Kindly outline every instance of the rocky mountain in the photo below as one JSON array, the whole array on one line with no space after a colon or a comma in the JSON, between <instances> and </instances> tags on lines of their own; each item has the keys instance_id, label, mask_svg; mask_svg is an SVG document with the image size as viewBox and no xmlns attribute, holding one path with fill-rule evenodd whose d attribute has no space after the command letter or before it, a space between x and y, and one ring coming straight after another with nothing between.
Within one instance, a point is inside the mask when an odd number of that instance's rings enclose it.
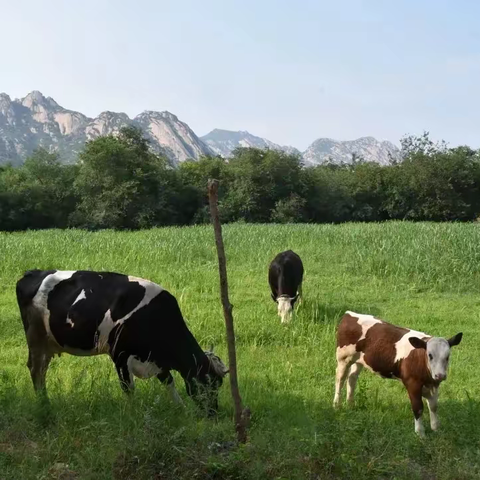
<instances>
[{"instance_id":1,"label":"rocky mountain","mask_svg":"<svg viewBox=\"0 0 480 480\"><path fill-rule=\"evenodd\" d=\"M281 146L263 138L255 136L246 131L234 131L215 129L204 136L200 137L203 142L216 154L228 159L237 147L251 147L265 149L270 149L284 151L289 154L301 154L296 148L288 146Z\"/></svg>"},{"instance_id":2,"label":"rocky mountain","mask_svg":"<svg viewBox=\"0 0 480 480\"><path fill-rule=\"evenodd\" d=\"M173 114L166 111L162 112L146 111L134 118L134 123L140 126L153 145L157 144L162 147L169 158L175 162L182 162L188 159L197 159L203 155L215 155L195 134L186 123L182 122Z\"/></svg>"},{"instance_id":3,"label":"rocky mountain","mask_svg":"<svg viewBox=\"0 0 480 480\"><path fill-rule=\"evenodd\" d=\"M106 111L95 118L90 118L80 113L63 108L52 99L37 91L33 91L22 99L11 100L7 94L0 94L0 163L11 162L18 165L39 146L51 151L57 151L65 162L74 162L86 142L102 135L115 134L123 125L138 125L150 140L153 150L164 154L175 164L191 158L197 159L202 155L214 154L195 134L188 126L171 113L146 111L131 120L126 114Z\"/></svg>"},{"instance_id":4,"label":"rocky mountain","mask_svg":"<svg viewBox=\"0 0 480 480\"><path fill-rule=\"evenodd\" d=\"M375 161L381 164L388 164L390 157L399 158L399 150L394 144L385 141L381 142L372 137L366 137L351 141L337 141L326 138L320 138L314 142L302 153L294 147L286 146L281 146L263 138L255 136L245 131L232 131L216 129L201 138L204 143L208 145L213 152L226 158L231 156L235 148L244 147L266 148L283 151L287 153L301 155L303 161L306 166L312 166L330 161L336 163L350 163L353 155L368 161Z\"/></svg>"},{"instance_id":5,"label":"rocky mountain","mask_svg":"<svg viewBox=\"0 0 480 480\"><path fill-rule=\"evenodd\" d=\"M10 162L19 165L39 146L51 151L57 151L64 162L75 162L86 141L105 135L117 133L122 126L135 125L141 128L150 142L153 150L166 155L174 165L189 159L197 159L204 155L219 155L228 159L236 147L268 148L302 156L305 165L310 166L330 161L337 162L352 162L352 155L371 161L387 164L391 156L399 158L399 149L390 142L380 142L370 136L351 141L337 141L325 138L321 138L312 143L303 154L294 147L279 145L245 131L232 131L217 129L200 138L183 122L170 112L145 111L131 120L126 114L107 111L101 113L95 118L89 118L81 113L63 108L54 100L34 90L22 99L11 100L8 95L0 92L0 164Z\"/></svg>"},{"instance_id":6,"label":"rocky mountain","mask_svg":"<svg viewBox=\"0 0 480 480\"><path fill-rule=\"evenodd\" d=\"M367 161L374 161L384 165L390 161L390 158L398 159L400 155L399 149L393 144L387 141L379 141L372 137L363 137L356 140L348 141L338 141L327 138L322 138L318 139L311 144L303 154L303 161L306 166L316 165L330 161L334 163L351 163L353 155L361 158Z\"/></svg>"}]
</instances>

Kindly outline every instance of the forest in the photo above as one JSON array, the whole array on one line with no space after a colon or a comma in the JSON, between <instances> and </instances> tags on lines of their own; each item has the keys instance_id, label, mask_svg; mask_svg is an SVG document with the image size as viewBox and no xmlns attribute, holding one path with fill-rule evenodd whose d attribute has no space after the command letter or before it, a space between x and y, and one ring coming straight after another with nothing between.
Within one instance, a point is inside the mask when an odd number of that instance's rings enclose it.
<instances>
[{"instance_id":1,"label":"forest","mask_svg":"<svg viewBox=\"0 0 480 480\"><path fill-rule=\"evenodd\" d=\"M429 221L474 221L480 214L480 152L467 146L449 148L445 142L434 143L426 132L419 136L406 136L401 141L401 158L392 158L388 165L367 162L353 154L351 162L339 165L331 162L305 169L300 157L279 151L239 147L228 161L220 157L204 157L197 161L187 161L174 168L167 159L152 152L141 131L133 127L125 127L116 135L100 137L85 144L75 164L65 164L57 154L39 148L19 167L0 165L0 231L59 228L112 229L141 229L161 226L201 224L208 221L207 182L210 177L220 180L220 214L223 222L274 223L321 223L366 222L392 220Z\"/></svg>"}]
</instances>

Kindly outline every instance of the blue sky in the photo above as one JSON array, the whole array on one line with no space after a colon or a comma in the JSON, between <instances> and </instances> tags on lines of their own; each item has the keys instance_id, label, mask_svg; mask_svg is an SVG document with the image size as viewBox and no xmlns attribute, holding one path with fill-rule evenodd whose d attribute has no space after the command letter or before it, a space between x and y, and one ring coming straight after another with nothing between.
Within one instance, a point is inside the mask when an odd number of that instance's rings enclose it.
<instances>
[{"instance_id":1,"label":"blue sky","mask_svg":"<svg viewBox=\"0 0 480 480\"><path fill-rule=\"evenodd\" d=\"M333 137L342 141L368 135L397 142L403 134L428 130L435 139L444 139L452 145L465 144L480 148L480 3L472 1L410 0L289 1L275 0L142 0L132 1L0 0L0 50L1 54L0 89L15 99L35 89L57 100L62 106L94 116L105 110L122 111L133 117L145 109L172 111L201 135L215 128L249 131L281 144L289 144L304 150L317 137Z\"/></svg>"}]
</instances>

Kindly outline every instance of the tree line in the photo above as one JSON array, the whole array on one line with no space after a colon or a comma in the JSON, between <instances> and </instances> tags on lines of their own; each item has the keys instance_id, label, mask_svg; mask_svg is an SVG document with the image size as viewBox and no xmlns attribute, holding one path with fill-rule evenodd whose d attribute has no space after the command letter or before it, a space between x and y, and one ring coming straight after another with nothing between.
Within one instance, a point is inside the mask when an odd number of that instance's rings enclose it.
<instances>
[{"instance_id":1,"label":"tree line","mask_svg":"<svg viewBox=\"0 0 480 480\"><path fill-rule=\"evenodd\" d=\"M87 143L74 164L63 164L57 154L38 149L21 167L0 166L0 230L7 231L50 228L135 229L169 225L187 225L208 222L207 180L212 177L220 180L219 205L222 222L315 222L380 221L394 219L421 221L471 221L480 216L480 152L467 147L448 148L445 143L433 143L427 135L402 138L402 155L385 166L354 157L351 164L328 163L304 169L300 157L279 151L248 148L238 148L228 162L219 157L204 157L197 161L188 161L173 169L168 159L152 152L141 131L133 127L126 127L117 135L100 137Z\"/></svg>"}]
</instances>

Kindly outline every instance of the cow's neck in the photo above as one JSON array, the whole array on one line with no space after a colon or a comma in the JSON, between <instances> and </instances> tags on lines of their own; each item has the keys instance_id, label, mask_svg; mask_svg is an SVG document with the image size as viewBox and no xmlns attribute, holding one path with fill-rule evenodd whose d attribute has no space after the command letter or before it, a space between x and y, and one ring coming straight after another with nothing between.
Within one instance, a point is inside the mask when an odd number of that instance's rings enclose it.
<instances>
[{"instance_id":1,"label":"cow's neck","mask_svg":"<svg viewBox=\"0 0 480 480\"><path fill-rule=\"evenodd\" d=\"M408 357L403 360L404 374L408 377L412 376L416 378L426 385L437 385L438 383L432 377L428 363L427 352L423 349L415 349L410 353Z\"/></svg>"},{"instance_id":2,"label":"cow's neck","mask_svg":"<svg viewBox=\"0 0 480 480\"><path fill-rule=\"evenodd\" d=\"M190 334L189 342L187 342L186 347L182 352L178 360L177 369L185 381L205 374L209 371L209 362L208 358L197 342L194 337Z\"/></svg>"}]
</instances>

